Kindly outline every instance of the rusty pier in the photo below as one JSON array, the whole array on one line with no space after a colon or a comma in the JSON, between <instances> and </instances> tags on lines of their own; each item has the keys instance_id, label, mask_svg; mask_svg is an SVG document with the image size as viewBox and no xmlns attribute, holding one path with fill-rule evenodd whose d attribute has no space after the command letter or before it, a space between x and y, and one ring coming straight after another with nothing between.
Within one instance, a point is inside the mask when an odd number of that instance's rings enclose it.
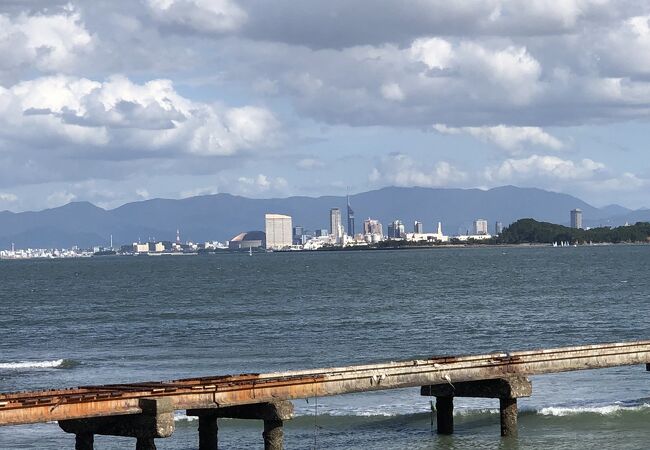
<instances>
[{"instance_id":1,"label":"rusty pier","mask_svg":"<svg viewBox=\"0 0 650 450\"><path fill-rule=\"evenodd\" d=\"M136 450L155 450L155 439L170 437L174 430L173 411L184 410L188 415L198 417L199 450L217 450L219 417L260 420L264 423L263 439L265 449L280 450L283 445L283 422L293 417L293 406L290 400L396 388L418 387L422 395L436 397L438 433L445 434L453 433L453 397L499 398L502 436L515 436L517 432L517 399L532 395L532 385L526 376L608 367L646 364L646 369L650 371L650 341L633 342L466 356L449 356L376 364L263 374L249 374L195 378L170 381L90 386L68 389L0 394L0 426L39 423L57 421L65 432L76 434L76 450L92 450L95 435L129 436L136 439Z\"/></svg>"}]
</instances>

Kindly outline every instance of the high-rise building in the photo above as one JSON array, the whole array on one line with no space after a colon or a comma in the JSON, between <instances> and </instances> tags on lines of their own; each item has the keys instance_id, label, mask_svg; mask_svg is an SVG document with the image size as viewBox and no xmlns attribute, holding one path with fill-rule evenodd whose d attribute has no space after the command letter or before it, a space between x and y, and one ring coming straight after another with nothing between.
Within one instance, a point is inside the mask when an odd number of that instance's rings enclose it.
<instances>
[{"instance_id":1,"label":"high-rise building","mask_svg":"<svg viewBox=\"0 0 650 450\"><path fill-rule=\"evenodd\" d=\"M368 218L368 219L364 221L364 235L376 235L383 236L383 231L382 224L377 220L372 219Z\"/></svg>"},{"instance_id":2,"label":"high-rise building","mask_svg":"<svg viewBox=\"0 0 650 450\"><path fill-rule=\"evenodd\" d=\"M581 209L576 208L576 209L570 211L570 218L571 228L574 228L581 229L583 225L582 224L582 218L583 218Z\"/></svg>"},{"instance_id":3,"label":"high-rise building","mask_svg":"<svg viewBox=\"0 0 650 450\"><path fill-rule=\"evenodd\" d=\"M350 237L355 235L355 221L354 212L351 207L350 203L349 194L347 197L347 233Z\"/></svg>"},{"instance_id":4,"label":"high-rise building","mask_svg":"<svg viewBox=\"0 0 650 450\"><path fill-rule=\"evenodd\" d=\"M266 248L272 250L281 250L292 246L292 220L291 216L278 214L265 214L265 221L266 243Z\"/></svg>"},{"instance_id":5,"label":"high-rise building","mask_svg":"<svg viewBox=\"0 0 650 450\"><path fill-rule=\"evenodd\" d=\"M341 217L341 212L339 208L332 208L330 211L330 233L333 237L337 243L341 241L343 236Z\"/></svg>"},{"instance_id":6,"label":"high-rise building","mask_svg":"<svg viewBox=\"0 0 650 450\"><path fill-rule=\"evenodd\" d=\"M483 219L477 219L474 223L474 229L475 235L485 235L489 234L488 231L488 224L487 220Z\"/></svg>"},{"instance_id":7,"label":"high-rise building","mask_svg":"<svg viewBox=\"0 0 650 450\"><path fill-rule=\"evenodd\" d=\"M304 242L303 236L305 235L304 228L301 226L294 226L293 229L292 237L294 246L295 245L299 245L304 244L303 240Z\"/></svg>"},{"instance_id":8,"label":"high-rise building","mask_svg":"<svg viewBox=\"0 0 650 450\"><path fill-rule=\"evenodd\" d=\"M498 221L495 224L495 235L500 235L503 231L503 226L502 222Z\"/></svg>"},{"instance_id":9,"label":"high-rise building","mask_svg":"<svg viewBox=\"0 0 650 450\"><path fill-rule=\"evenodd\" d=\"M394 220L393 222L388 225L388 237L391 238L403 238L405 235L405 229L403 223L399 220Z\"/></svg>"},{"instance_id":10,"label":"high-rise building","mask_svg":"<svg viewBox=\"0 0 650 450\"><path fill-rule=\"evenodd\" d=\"M415 221L414 224L413 232L417 234L423 234L423 223L419 221Z\"/></svg>"}]
</instances>

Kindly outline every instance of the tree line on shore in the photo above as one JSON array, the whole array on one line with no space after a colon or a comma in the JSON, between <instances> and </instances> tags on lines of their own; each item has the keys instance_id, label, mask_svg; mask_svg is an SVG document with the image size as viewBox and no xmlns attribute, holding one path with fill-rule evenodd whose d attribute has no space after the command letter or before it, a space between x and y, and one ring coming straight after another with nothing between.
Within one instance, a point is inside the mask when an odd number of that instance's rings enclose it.
<instances>
[{"instance_id":1,"label":"tree line on shore","mask_svg":"<svg viewBox=\"0 0 650 450\"><path fill-rule=\"evenodd\" d=\"M633 225L612 228L608 227L599 227L586 230L568 227L546 222L540 222L533 219L520 219L504 229L502 233L493 239L493 243L502 244L543 243L567 242L571 244L588 243L621 243L625 242L634 243L650 241L650 222L638 222Z\"/></svg>"}]
</instances>

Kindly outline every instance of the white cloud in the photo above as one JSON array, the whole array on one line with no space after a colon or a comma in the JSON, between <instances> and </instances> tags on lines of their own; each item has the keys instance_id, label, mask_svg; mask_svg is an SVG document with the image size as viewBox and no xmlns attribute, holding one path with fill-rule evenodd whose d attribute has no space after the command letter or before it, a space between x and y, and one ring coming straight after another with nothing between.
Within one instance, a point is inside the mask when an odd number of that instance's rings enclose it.
<instances>
[{"instance_id":1,"label":"white cloud","mask_svg":"<svg viewBox=\"0 0 650 450\"><path fill-rule=\"evenodd\" d=\"M541 75L541 65L524 47L516 46L508 46L504 48L492 49L486 47L475 42L462 42L458 49L456 58L459 71L470 80L476 80L498 88L507 94L509 101L516 105L528 104L540 91L539 79Z\"/></svg>"},{"instance_id":2,"label":"white cloud","mask_svg":"<svg viewBox=\"0 0 650 450\"><path fill-rule=\"evenodd\" d=\"M178 26L203 33L225 33L237 30L247 21L248 15L237 3L231 0L148 0L148 4L154 18L165 24Z\"/></svg>"},{"instance_id":3,"label":"white cloud","mask_svg":"<svg viewBox=\"0 0 650 450\"><path fill-rule=\"evenodd\" d=\"M384 98L388 100L401 101L405 99L405 96L398 83L388 83L381 86L381 93Z\"/></svg>"},{"instance_id":4,"label":"white cloud","mask_svg":"<svg viewBox=\"0 0 650 450\"><path fill-rule=\"evenodd\" d=\"M440 133L452 135L467 134L483 141L490 142L512 153L517 153L521 151L523 146L528 144L558 150L562 149L564 145L560 140L549 134L539 127L519 127L502 125L492 126L470 127L449 127L443 124L434 124L433 128Z\"/></svg>"},{"instance_id":5,"label":"white cloud","mask_svg":"<svg viewBox=\"0 0 650 450\"><path fill-rule=\"evenodd\" d=\"M209 187L202 187L185 190L181 191L180 198L186 198L198 196L218 194L218 190L216 187L212 187L208 186Z\"/></svg>"},{"instance_id":6,"label":"white cloud","mask_svg":"<svg viewBox=\"0 0 650 450\"><path fill-rule=\"evenodd\" d=\"M12 203L17 201L18 199L18 197L14 194L8 193L4 193L0 192L0 201L5 202L10 202Z\"/></svg>"},{"instance_id":7,"label":"white cloud","mask_svg":"<svg viewBox=\"0 0 650 450\"><path fill-rule=\"evenodd\" d=\"M119 151L154 152L178 152L199 155L233 155L239 151L271 146L277 136L278 122L271 112L263 108L248 106L230 109L189 100L177 93L170 80L153 80L139 85L122 76L114 76L103 82L64 76L51 76L23 82L8 89L0 88L0 124L4 125L0 131L0 137L10 141L32 141L32 146L49 145L77 145L76 152L93 154L93 148L111 148ZM40 133L32 133L37 128Z\"/></svg>"},{"instance_id":8,"label":"white cloud","mask_svg":"<svg viewBox=\"0 0 650 450\"><path fill-rule=\"evenodd\" d=\"M447 162L443 161L430 165L417 161L406 155L401 153L395 153L381 159L371 172L369 179L372 183L386 183L397 186L445 187L457 184L464 181L468 178L467 173L463 172Z\"/></svg>"},{"instance_id":9,"label":"white cloud","mask_svg":"<svg viewBox=\"0 0 650 450\"><path fill-rule=\"evenodd\" d=\"M141 199L148 199L150 198L150 194L147 189L142 188L140 189L136 189L136 195Z\"/></svg>"},{"instance_id":10,"label":"white cloud","mask_svg":"<svg viewBox=\"0 0 650 450\"><path fill-rule=\"evenodd\" d=\"M479 42L466 39L455 45L441 38L434 37L416 39L411 44L410 48L405 51L410 57L425 64L430 69L447 69L447 73L443 73L445 77L459 78L471 85L467 87L471 89L477 86L491 85L502 89L512 103L517 104L524 104L530 101L541 89L538 82L541 75L541 65L528 51L525 47L512 45L491 47ZM435 72L426 76L440 77Z\"/></svg>"},{"instance_id":11,"label":"white cloud","mask_svg":"<svg viewBox=\"0 0 650 450\"><path fill-rule=\"evenodd\" d=\"M93 37L86 29L81 20L80 14L73 8L68 8L67 12L51 15L29 15L22 13L15 17L0 14L0 53L2 57L0 61L0 72L14 70L33 65L37 70L48 72L59 71L68 71L76 60L91 51L94 45Z\"/></svg>"},{"instance_id":12,"label":"white cloud","mask_svg":"<svg viewBox=\"0 0 650 450\"><path fill-rule=\"evenodd\" d=\"M650 74L650 15L629 17L610 27L607 31L594 37L592 41L583 43L595 54L598 69L607 77L620 78L624 76L645 75Z\"/></svg>"},{"instance_id":13,"label":"white cloud","mask_svg":"<svg viewBox=\"0 0 650 450\"><path fill-rule=\"evenodd\" d=\"M255 177L238 177L239 189L243 195L253 195L261 193L276 192L282 192L288 187L288 183L286 179L282 177L271 177L263 174L259 174Z\"/></svg>"},{"instance_id":14,"label":"white cloud","mask_svg":"<svg viewBox=\"0 0 650 450\"><path fill-rule=\"evenodd\" d=\"M76 199L77 197L76 195L68 191L57 191L47 196L47 205L50 207L55 207L67 204Z\"/></svg>"},{"instance_id":15,"label":"white cloud","mask_svg":"<svg viewBox=\"0 0 650 450\"><path fill-rule=\"evenodd\" d=\"M508 159L502 162L499 166L487 168L484 173L486 179L491 182L508 183L521 180L532 181L542 179L548 179L565 181L586 180L592 179L605 173L605 164L585 158L579 161L567 160L552 156L533 155L527 158L517 159Z\"/></svg>"},{"instance_id":16,"label":"white cloud","mask_svg":"<svg viewBox=\"0 0 650 450\"><path fill-rule=\"evenodd\" d=\"M622 175L614 176L589 184L588 189L595 192L602 192L606 193L617 192L633 192L650 187L650 180L629 172L624 172Z\"/></svg>"},{"instance_id":17,"label":"white cloud","mask_svg":"<svg viewBox=\"0 0 650 450\"><path fill-rule=\"evenodd\" d=\"M419 38L414 40L411 45L409 51L412 58L425 64L431 69L444 69L450 67L454 55L451 44L447 41L440 38L435 37L431 38Z\"/></svg>"}]
</instances>

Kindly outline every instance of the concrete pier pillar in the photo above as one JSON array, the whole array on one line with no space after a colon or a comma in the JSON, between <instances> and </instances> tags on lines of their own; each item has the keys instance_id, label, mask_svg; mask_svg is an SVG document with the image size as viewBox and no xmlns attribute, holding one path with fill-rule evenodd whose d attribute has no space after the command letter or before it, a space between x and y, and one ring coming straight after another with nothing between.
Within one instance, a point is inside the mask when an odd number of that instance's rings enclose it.
<instances>
[{"instance_id":1,"label":"concrete pier pillar","mask_svg":"<svg viewBox=\"0 0 650 450\"><path fill-rule=\"evenodd\" d=\"M75 450L94 450L94 435L89 433L79 433L75 435Z\"/></svg>"},{"instance_id":2,"label":"concrete pier pillar","mask_svg":"<svg viewBox=\"0 0 650 450\"><path fill-rule=\"evenodd\" d=\"M436 407L437 429L438 434L448 435L453 434L454 423L453 422L453 396L438 396L436 399Z\"/></svg>"},{"instance_id":3,"label":"concrete pier pillar","mask_svg":"<svg viewBox=\"0 0 650 450\"><path fill-rule=\"evenodd\" d=\"M198 429L199 433L199 450L218 450L218 428L217 417L213 414L203 414L198 416L199 421L199 425Z\"/></svg>"},{"instance_id":4,"label":"concrete pier pillar","mask_svg":"<svg viewBox=\"0 0 650 450\"><path fill-rule=\"evenodd\" d=\"M512 376L507 378L470 381L466 382L456 382L453 386L449 383L436 385L422 386L421 395L436 397L437 420L439 434L453 434L453 397L494 398L499 398L500 404L501 436L517 436L517 398L528 397L532 394L532 384L527 378L519 376Z\"/></svg>"},{"instance_id":5,"label":"concrete pier pillar","mask_svg":"<svg viewBox=\"0 0 650 450\"><path fill-rule=\"evenodd\" d=\"M156 447L155 442L153 438L145 437L139 437L141 438L137 438L136 446L136 450L156 450Z\"/></svg>"},{"instance_id":6,"label":"concrete pier pillar","mask_svg":"<svg viewBox=\"0 0 650 450\"><path fill-rule=\"evenodd\" d=\"M650 371L650 363L646 363L646 371Z\"/></svg>"},{"instance_id":7,"label":"concrete pier pillar","mask_svg":"<svg viewBox=\"0 0 650 450\"><path fill-rule=\"evenodd\" d=\"M283 422L292 418L294 411L293 404L288 401L277 400L272 402L261 403L187 410L187 416L199 416L199 432L200 450L216 450L218 433L217 418L225 418L263 420L264 424L263 438L265 450L283 450Z\"/></svg>"},{"instance_id":8,"label":"concrete pier pillar","mask_svg":"<svg viewBox=\"0 0 650 450\"><path fill-rule=\"evenodd\" d=\"M115 416L105 416L81 419L63 420L58 421L59 427L66 432L75 434L76 438L75 450L93 450L94 435L117 436L132 437L137 439L136 450L156 450L154 438L163 438L171 436L174 430L174 406L169 398L151 398L149 399L140 399L138 403L141 413Z\"/></svg>"},{"instance_id":9,"label":"concrete pier pillar","mask_svg":"<svg viewBox=\"0 0 650 450\"><path fill-rule=\"evenodd\" d=\"M283 450L283 421L279 420L264 420L264 429L263 433L264 447L265 450Z\"/></svg>"},{"instance_id":10,"label":"concrete pier pillar","mask_svg":"<svg viewBox=\"0 0 650 450\"><path fill-rule=\"evenodd\" d=\"M500 398L500 414L501 436L508 437L516 437L518 432L517 427L518 413L517 398Z\"/></svg>"}]
</instances>

